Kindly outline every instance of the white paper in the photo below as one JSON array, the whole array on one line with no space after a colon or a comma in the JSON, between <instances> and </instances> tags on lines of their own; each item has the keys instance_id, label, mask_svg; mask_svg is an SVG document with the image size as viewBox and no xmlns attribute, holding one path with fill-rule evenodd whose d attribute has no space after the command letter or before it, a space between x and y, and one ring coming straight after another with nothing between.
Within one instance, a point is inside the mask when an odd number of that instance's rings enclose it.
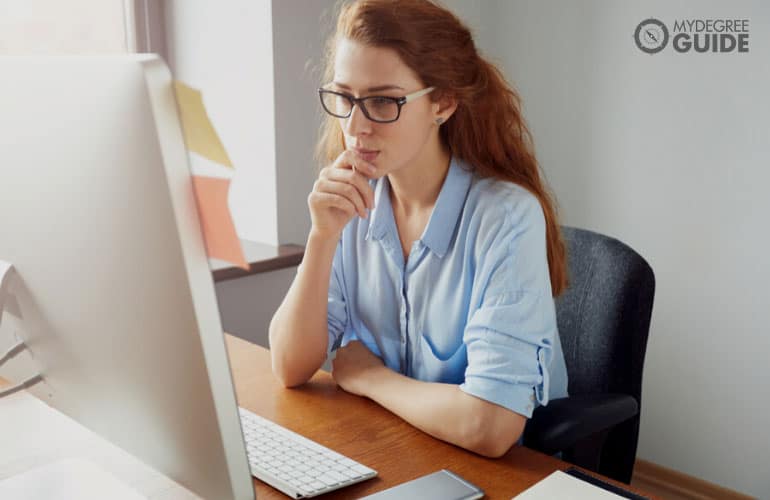
<instances>
[{"instance_id":1,"label":"white paper","mask_svg":"<svg viewBox=\"0 0 770 500\"><path fill-rule=\"evenodd\" d=\"M1 290L5 280L4 279L9 270L13 267L10 263L3 260L0 260L0 288Z\"/></svg>"},{"instance_id":2,"label":"white paper","mask_svg":"<svg viewBox=\"0 0 770 500\"><path fill-rule=\"evenodd\" d=\"M0 482L0 499L9 500L147 500L147 497L141 495L109 473L87 460L74 458L70 458L47 464L13 476Z\"/></svg>"},{"instance_id":3,"label":"white paper","mask_svg":"<svg viewBox=\"0 0 770 500\"><path fill-rule=\"evenodd\" d=\"M556 471L520 494L514 498L517 500L551 500L555 499L566 500L613 500L622 499L624 498L611 492L595 486L565 473L561 471Z\"/></svg>"},{"instance_id":4,"label":"white paper","mask_svg":"<svg viewBox=\"0 0 770 500\"><path fill-rule=\"evenodd\" d=\"M10 293L9 288L10 277L13 272L13 266L8 262L0 260L0 325L2 322L3 312L7 294Z\"/></svg>"},{"instance_id":5,"label":"white paper","mask_svg":"<svg viewBox=\"0 0 770 500\"><path fill-rule=\"evenodd\" d=\"M0 260L0 307L2 307L4 294L9 290L6 290L10 281L10 277L13 271L13 266L8 262Z\"/></svg>"}]
</instances>

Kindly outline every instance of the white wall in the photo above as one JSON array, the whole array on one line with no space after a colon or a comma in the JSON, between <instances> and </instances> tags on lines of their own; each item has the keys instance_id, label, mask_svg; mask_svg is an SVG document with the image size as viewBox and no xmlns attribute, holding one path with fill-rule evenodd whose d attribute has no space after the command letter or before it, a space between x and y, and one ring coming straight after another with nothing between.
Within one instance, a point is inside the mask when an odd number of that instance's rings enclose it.
<instances>
[{"instance_id":1,"label":"white wall","mask_svg":"<svg viewBox=\"0 0 770 500\"><path fill-rule=\"evenodd\" d=\"M542 165L561 204L564 223L596 230L617 237L642 253L656 272L657 290L645 367L639 457L743 492L768 498L770 482L765 466L770 446L770 388L770 334L766 312L770 302L770 265L766 254L770 241L768 229L770 168L770 4L758 1L652 2L638 3L591 0L579 3L488 0L481 3L450 2L451 6L477 26L479 46L499 64L521 94ZM636 24L651 16L667 22L683 18L750 18L750 52L746 54L679 54L669 50L650 56L636 49L632 37Z\"/></svg>"},{"instance_id":2,"label":"white wall","mask_svg":"<svg viewBox=\"0 0 770 500\"><path fill-rule=\"evenodd\" d=\"M230 204L237 231L242 238L272 244L305 243L311 225L306 200L316 176L317 167L313 155L322 113L318 101L316 90L320 84L323 43L332 25L333 0L271 0L226 2L219 4L197 0L167 0L164 15L169 61L176 77L203 90L208 111L236 168L230 195ZM205 162L196 157L196 167Z\"/></svg>"},{"instance_id":3,"label":"white wall","mask_svg":"<svg viewBox=\"0 0 770 500\"><path fill-rule=\"evenodd\" d=\"M87 53L92 54L126 53L127 49L124 16L125 0L71 0L64 2L57 0L0 0L0 55L77 54Z\"/></svg>"},{"instance_id":4,"label":"white wall","mask_svg":"<svg viewBox=\"0 0 770 500\"><path fill-rule=\"evenodd\" d=\"M230 195L231 209L240 237L271 244L305 243L310 227L310 219L306 200L316 177L317 166L313 154L322 117L316 89L320 86L322 45L333 24L332 14L333 0L282 0L218 4L168 0L164 14L169 60L177 78L203 89L207 108L236 168ZM296 266L289 269L216 283L216 288L223 325L226 331L267 347L268 323L287 291L296 272ZM204 161L192 154L198 169Z\"/></svg>"},{"instance_id":5,"label":"white wall","mask_svg":"<svg viewBox=\"0 0 770 500\"><path fill-rule=\"evenodd\" d=\"M200 0L166 0L164 13L168 62L176 78L202 90L207 111L235 167L229 198L230 206L237 232L241 238L278 245L274 105L272 29L271 5L270 1L234 0L215 2ZM196 163L205 164L204 160L196 156Z\"/></svg>"}]
</instances>

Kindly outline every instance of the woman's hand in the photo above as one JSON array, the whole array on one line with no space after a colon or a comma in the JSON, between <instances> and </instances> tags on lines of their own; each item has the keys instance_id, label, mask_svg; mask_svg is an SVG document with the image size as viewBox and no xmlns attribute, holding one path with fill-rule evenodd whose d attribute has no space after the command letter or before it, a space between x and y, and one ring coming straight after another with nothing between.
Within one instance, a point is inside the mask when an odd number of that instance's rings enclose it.
<instances>
[{"instance_id":1,"label":"woman's hand","mask_svg":"<svg viewBox=\"0 0 770 500\"><path fill-rule=\"evenodd\" d=\"M364 219L367 215L365 210L374 208L374 192L368 182L368 178L375 178L377 173L377 167L366 161L353 151L345 149L333 163L321 170L308 199L312 223L312 231L327 237L338 239L346 224L357 214Z\"/></svg>"},{"instance_id":2,"label":"woman's hand","mask_svg":"<svg viewBox=\"0 0 770 500\"><path fill-rule=\"evenodd\" d=\"M387 369L381 359L373 354L364 344L358 341L353 341L336 351L336 356L332 363L333 367L332 375L339 386L344 390L350 393L361 396L367 396L367 390L373 377L377 377L381 370Z\"/></svg>"}]
</instances>

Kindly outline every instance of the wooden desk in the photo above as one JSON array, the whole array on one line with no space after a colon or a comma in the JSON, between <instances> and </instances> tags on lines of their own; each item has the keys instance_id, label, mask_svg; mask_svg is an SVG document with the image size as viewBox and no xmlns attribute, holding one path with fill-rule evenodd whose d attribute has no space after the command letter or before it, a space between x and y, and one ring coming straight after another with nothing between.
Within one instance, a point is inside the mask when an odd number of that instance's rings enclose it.
<instances>
[{"instance_id":1,"label":"wooden desk","mask_svg":"<svg viewBox=\"0 0 770 500\"><path fill-rule=\"evenodd\" d=\"M225 335L239 405L377 470L378 477L328 494L318 498L358 498L444 468L452 470L482 488L489 499L509 499L556 470L569 468L570 464L524 447L514 447L501 459L488 459L430 437L370 400L351 395L338 388L328 372L318 372L309 383L297 389L285 389L272 374L269 353L266 349L233 336ZM288 499L284 494L253 477L257 499ZM605 478L609 481L653 499L652 495ZM10 384L0 377L0 389Z\"/></svg>"},{"instance_id":2,"label":"wooden desk","mask_svg":"<svg viewBox=\"0 0 770 500\"><path fill-rule=\"evenodd\" d=\"M226 340L239 405L349 457L377 470L376 478L330 493L319 498L358 498L444 468L451 470L483 489L489 499L509 499L556 470L569 468L571 464L523 447L515 446L501 459L487 459L436 439L422 432L370 400L352 395L338 389L329 372L319 372L304 387L285 389L272 374L268 350L228 334ZM254 478L257 499L287 499L285 495ZM615 483L643 494L634 488Z\"/></svg>"}]
</instances>

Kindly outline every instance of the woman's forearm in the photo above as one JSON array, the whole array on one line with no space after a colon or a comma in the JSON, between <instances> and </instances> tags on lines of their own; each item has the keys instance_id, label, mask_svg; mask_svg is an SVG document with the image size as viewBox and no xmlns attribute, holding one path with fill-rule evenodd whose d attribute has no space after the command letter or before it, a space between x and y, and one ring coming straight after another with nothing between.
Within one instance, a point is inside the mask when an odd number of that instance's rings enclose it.
<instances>
[{"instance_id":1,"label":"woman's forearm","mask_svg":"<svg viewBox=\"0 0 770 500\"><path fill-rule=\"evenodd\" d=\"M526 422L526 418L511 411L478 398L462 391L459 386L451 384L423 382L401 375L383 366L367 383L366 396L421 430L437 438L485 456L498 457L505 453L519 438Z\"/></svg>"},{"instance_id":2,"label":"woman's forearm","mask_svg":"<svg viewBox=\"0 0 770 500\"><path fill-rule=\"evenodd\" d=\"M269 331L269 340L273 370L277 377L288 387L299 385L307 381L325 361L328 341L327 316L327 304L332 263L337 243L336 239L317 236L311 232L306 248L301 266L286 296L271 320Z\"/></svg>"}]
</instances>

